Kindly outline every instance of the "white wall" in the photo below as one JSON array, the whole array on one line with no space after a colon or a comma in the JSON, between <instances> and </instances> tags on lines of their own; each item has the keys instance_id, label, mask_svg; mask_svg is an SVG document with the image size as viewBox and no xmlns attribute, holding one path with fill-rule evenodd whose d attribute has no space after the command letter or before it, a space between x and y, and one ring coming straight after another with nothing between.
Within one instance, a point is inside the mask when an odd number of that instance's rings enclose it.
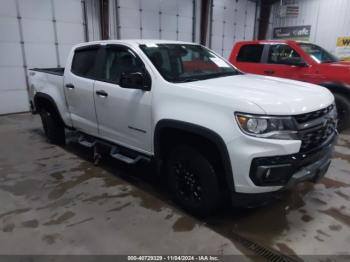
<instances>
[{"instance_id":1,"label":"white wall","mask_svg":"<svg viewBox=\"0 0 350 262\"><path fill-rule=\"evenodd\" d=\"M85 40L85 32L84 27L82 2L79 0L0 0L0 100L0 114L20 112L29 110L26 76L27 68L40 67L51 67L64 66L67 55L72 45Z\"/></svg>"},{"instance_id":2,"label":"white wall","mask_svg":"<svg viewBox=\"0 0 350 262\"><path fill-rule=\"evenodd\" d=\"M100 40L101 38L100 25L100 18L99 1L95 0L84 0L85 4L86 14L87 32L88 30L87 40L90 41Z\"/></svg>"},{"instance_id":3,"label":"white wall","mask_svg":"<svg viewBox=\"0 0 350 262\"><path fill-rule=\"evenodd\" d=\"M350 36L350 0L300 0L296 2L299 4L299 16L295 18L282 18L278 16L279 2L274 5L271 13L269 30L266 39L272 38L272 28L275 27L294 26L299 25L311 25L311 31L310 42L313 42L323 47L333 53L335 52L337 36Z\"/></svg>"},{"instance_id":4,"label":"white wall","mask_svg":"<svg viewBox=\"0 0 350 262\"><path fill-rule=\"evenodd\" d=\"M116 3L114 0L110 0L110 38L129 39L161 39L187 41L192 42L196 37L196 30L193 30L193 26L196 26L197 22L199 23L199 17L194 14L194 7L198 0L118 0Z\"/></svg>"},{"instance_id":5,"label":"white wall","mask_svg":"<svg viewBox=\"0 0 350 262\"><path fill-rule=\"evenodd\" d=\"M249 0L213 0L212 13L212 21L211 30L209 30L210 47L225 58L228 58L235 42L243 40L252 40L254 37L254 31L256 11L256 3Z\"/></svg>"}]
</instances>

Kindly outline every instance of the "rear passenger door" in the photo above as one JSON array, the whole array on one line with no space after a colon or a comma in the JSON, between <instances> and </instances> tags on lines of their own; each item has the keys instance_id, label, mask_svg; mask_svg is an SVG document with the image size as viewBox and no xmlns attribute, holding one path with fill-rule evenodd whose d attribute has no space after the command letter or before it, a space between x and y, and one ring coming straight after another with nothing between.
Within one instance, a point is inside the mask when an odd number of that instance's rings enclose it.
<instances>
[{"instance_id":1,"label":"rear passenger door","mask_svg":"<svg viewBox=\"0 0 350 262\"><path fill-rule=\"evenodd\" d=\"M243 45L242 45L239 51L235 60L236 61L235 65L236 67L244 72L248 73L259 74L264 74L265 69L265 65L261 64L263 56L265 44L245 44Z\"/></svg>"},{"instance_id":2,"label":"rear passenger door","mask_svg":"<svg viewBox=\"0 0 350 262\"><path fill-rule=\"evenodd\" d=\"M108 45L103 48L102 74L99 80L95 82L94 91L94 97L96 108L97 118L99 125L99 136L105 139L121 145L145 153L152 152L151 121L151 92L137 89L128 89L120 87L119 83L122 73L131 73L140 72L144 74L148 74L143 63L136 53L127 47L122 45Z\"/></svg>"},{"instance_id":3,"label":"rear passenger door","mask_svg":"<svg viewBox=\"0 0 350 262\"><path fill-rule=\"evenodd\" d=\"M94 95L93 91L95 80L98 74L98 68L97 61L101 50L99 45L95 45L93 46L89 46L77 48L74 52L70 68L66 68L65 71L64 88L68 106L70 112L73 125L76 129L92 135L97 135L98 133L97 121L94 104Z\"/></svg>"}]
</instances>

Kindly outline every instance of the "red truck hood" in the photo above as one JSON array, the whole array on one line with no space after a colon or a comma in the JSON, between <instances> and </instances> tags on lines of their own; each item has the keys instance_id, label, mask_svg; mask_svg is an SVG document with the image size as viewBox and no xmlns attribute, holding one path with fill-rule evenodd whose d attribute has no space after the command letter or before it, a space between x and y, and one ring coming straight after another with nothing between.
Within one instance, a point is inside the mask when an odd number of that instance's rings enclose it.
<instances>
[{"instance_id":1,"label":"red truck hood","mask_svg":"<svg viewBox=\"0 0 350 262\"><path fill-rule=\"evenodd\" d=\"M318 65L321 70L321 74L325 76L328 79L332 80L332 82L335 82L340 84L349 86L350 84L350 62L342 61L338 61L340 62L329 63L325 63Z\"/></svg>"},{"instance_id":2,"label":"red truck hood","mask_svg":"<svg viewBox=\"0 0 350 262\"><path fill-rule=\"evenodd\" d=\"M340 70L338 69L350 70L350 62L346 61L338 61L340 62L329 63L325 63L321 64L322 67L326 67L331 69L335 69Z\"/></svg>"}]
</instances>

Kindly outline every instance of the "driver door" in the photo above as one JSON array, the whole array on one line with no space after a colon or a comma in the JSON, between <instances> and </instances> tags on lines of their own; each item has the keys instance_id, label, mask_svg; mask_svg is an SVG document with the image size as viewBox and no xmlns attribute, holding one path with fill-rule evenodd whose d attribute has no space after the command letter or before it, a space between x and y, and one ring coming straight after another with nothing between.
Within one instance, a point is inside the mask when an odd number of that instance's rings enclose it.
<instances>
[{"instance_id":1,"label":"driver door","mask_svg":"<svg viewBox=\"0 0 350 262\"><path fill-rule=\"evenodd\" d=\"M300 58L300 55L292 48L286 44L276 44L271 46L270 44L267 57L267 64L265 64L264 74L268 76L272 76L291 79L298 80L302 78L305 73L306 67L290 65L284 63L284 60L290 57L296 57Z\"/></svg>"},{"instance_id":2,"label":"driver door","mask_svg":"<svg viewBox=\"0 0 350 262\"><path fill-rule=\"evenodd\" d=\"M100 137L118 144L124 146L140 151L144 153L148 153L152 151L151 123L151 92L138 89L130 89L122 88L119 84L122 73L142 72L145 68L143 63L137 55L129 48L121 45L108 45L104 47L103 54L104 58L102 63L103 67L101 74L101 79L95 81L94 90L94 98L98 124L98 130Z\"/></svg>"}]
</instances>

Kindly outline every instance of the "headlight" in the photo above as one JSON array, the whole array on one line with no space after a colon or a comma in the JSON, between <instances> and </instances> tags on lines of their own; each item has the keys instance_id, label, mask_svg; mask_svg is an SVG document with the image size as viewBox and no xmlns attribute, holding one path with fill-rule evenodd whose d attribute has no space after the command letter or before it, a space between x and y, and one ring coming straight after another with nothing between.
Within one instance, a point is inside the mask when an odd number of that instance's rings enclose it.
<instances>
[{"instance_id":1,"label":"headlight","mask_svg":"<svg viewBox=\"0 0 350 262\"><path fill-rule=\"evenodd\" d=\"M288 139L286 140L294 139L298 139L296 127L293 117L286 117L264 116L250 115L248 114L236 113L236 119L239 126L244 133L251 136L266 138L275 139Z\"/></svg>"}]
</instances>

